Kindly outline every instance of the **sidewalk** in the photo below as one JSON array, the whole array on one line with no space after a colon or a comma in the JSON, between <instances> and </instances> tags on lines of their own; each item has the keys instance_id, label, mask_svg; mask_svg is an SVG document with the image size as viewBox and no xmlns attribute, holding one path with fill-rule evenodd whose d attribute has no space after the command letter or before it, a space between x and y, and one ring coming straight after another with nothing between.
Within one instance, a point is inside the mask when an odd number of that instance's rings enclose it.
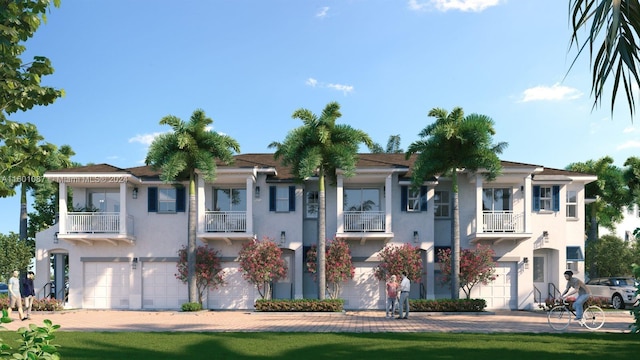
<instances>
[{"instance_id":1,"label":"sidewalk","mask_svg":"<svg viewBox=\"0 0 640 360\"><path fill-rule=\"evenodd\" d=\"M546 312L512 311L503 311L468 314L461 313L449 314L412 312L408 320L386 319L383 311L348 311L344 313L266 313L250 311L203 311L199 312L108 310L66 310L58 312L34 312L29 320L24 321L16 320L8 324L2 324L6 330L14 330L31 324L42 325L43 320L48 319L60 327L59 331L119 331L152 332L158 331L177 332L185 331L200 332L352 332L361 333L384 332L455 332L492 333L510 332L545 333L559 333L548 326ZM629 325L633 323L633 319L628 310L607 312L605 325L597 332L629 333ZM572 322L566 332L589 332L576 322ZM11 316L15 319L17 315L15 311Z\"/></svg>"}]
</instances>

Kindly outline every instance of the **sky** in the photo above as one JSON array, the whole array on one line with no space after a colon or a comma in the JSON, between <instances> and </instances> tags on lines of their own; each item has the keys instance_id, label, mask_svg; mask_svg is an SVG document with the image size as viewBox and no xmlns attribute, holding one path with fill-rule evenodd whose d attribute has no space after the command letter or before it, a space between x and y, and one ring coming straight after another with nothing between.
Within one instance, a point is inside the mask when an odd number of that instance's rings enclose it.
<instances>
[{"instance_id":1,"label":"sky","mask_svg":"<svg viewBox=\"0 0 640 360\"><path fill-rule=\"evenodd\" d=\"M390 135L400 135L403 150L419 138L418 133L435 120L427 116L430 109L462 107L466 114L476 113L490 116L495 124L494 141L508 143L500 159L562 169L571 164L611 156L620 168L628 157L637 155L640 144L638 128L629 116L625 97L619 98L615 113L610 112L610 92L600 107L594 110L588 53L581 55L571 67L578 50L570 45L569 2L553 0L62 0L60 8L52 8L33 38L26 41L23 63L38 55L49 57L56 72L43 78L43 84L65 90L65 95L53 104L8 116L11 120L35 124L48 143L71 146L76 154L71 160L81 163L105 163L124 168L142 165L153 137L171 129L158 123L164 116L174 115L187 122L195 109L202 109L213 121L212 129L238 140L242 153L266 153L270 142L283 140L289 131L303 124L290 115L302 107L318 115L329 102L339 102L342 115L338 122L364 131L385 148ZM0 234L19 231L19 199L15 197L0 199Z\"/></svg>"}]
</instances>

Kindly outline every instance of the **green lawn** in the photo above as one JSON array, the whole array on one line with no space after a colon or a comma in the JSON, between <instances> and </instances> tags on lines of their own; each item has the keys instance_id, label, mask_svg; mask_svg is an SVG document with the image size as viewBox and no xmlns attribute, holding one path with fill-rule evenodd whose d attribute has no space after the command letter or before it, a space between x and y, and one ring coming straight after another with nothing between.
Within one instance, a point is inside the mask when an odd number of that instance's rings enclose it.
<instances>
[{"instance_id":1,"label":"green lawn","mask_svg":"<svg viewBox=\"0 0 640 360\"><path fill-rule=\"evenodd\" d=\"M60 345L61 360L122 359L284 359L348 359L352 360L403 359L514 359L520 360L531 359L636 359L640 348L640 336L629 334L578 333L535 334L404 333L270 333L266 332L250 333L214 333L160 332L156 333L124 332L56 332L55 343ZM0 337L7 343L16 348L18 333L2 331Z\"/></svg>"}]
</instances>

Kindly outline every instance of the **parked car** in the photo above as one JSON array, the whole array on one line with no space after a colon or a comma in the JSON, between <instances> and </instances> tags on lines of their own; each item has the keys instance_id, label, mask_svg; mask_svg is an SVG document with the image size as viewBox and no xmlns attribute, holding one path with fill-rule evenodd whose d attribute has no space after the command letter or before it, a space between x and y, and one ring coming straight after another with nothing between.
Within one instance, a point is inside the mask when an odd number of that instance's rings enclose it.
<instances>
[{"instance_id":1,"label":"parked car","mask_svg":"<svg viewBox=\"0 0 640 360\"><path fill-rule=\"evenodd\" d=\"M609 298L614 309L623 309L628 305L632 305L640 299L640 297L635 295L638 283L635 279L627 277L606 277L604 278L598 278L590 279L586 284L591 291L594 297L602 297Z\"/></svg>"},{"instance_id":2,"label":"parked car","mask_svg":"<svg viewBox=\"0 0 640 360\"><path fill-rule=\"evenodd\" d=\"M8 285L4 283L0 283L0 294L8 294Z\"/></svg>"}]
</instances>

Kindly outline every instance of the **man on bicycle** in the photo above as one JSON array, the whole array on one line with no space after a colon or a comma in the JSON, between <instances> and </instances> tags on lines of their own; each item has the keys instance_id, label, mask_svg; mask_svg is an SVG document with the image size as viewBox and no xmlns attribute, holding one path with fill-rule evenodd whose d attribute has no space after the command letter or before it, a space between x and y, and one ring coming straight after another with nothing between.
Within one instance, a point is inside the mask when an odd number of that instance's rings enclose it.
<instances>
[{"instance_id":1,"label":"man on bicycle","mask_svg":"<svg viewBox=\"0 0 640 360\"><path fill-rule=\"evenodd\" d=\"M561 296L565 300L565 294L568 296L574 294L577 290L578 294L573 304L573 307L576 312L576 318L573 320L581 320L583 315L583 305L586 301L591 295L591 290L587 287L583 281L577 278L573 277L573 272L569 270L564 272L564 276L567 281L567 285L565 290ZM572 294L567 294L571 288L575 289L570 293Z\"/></svg>"}]
</instances>

